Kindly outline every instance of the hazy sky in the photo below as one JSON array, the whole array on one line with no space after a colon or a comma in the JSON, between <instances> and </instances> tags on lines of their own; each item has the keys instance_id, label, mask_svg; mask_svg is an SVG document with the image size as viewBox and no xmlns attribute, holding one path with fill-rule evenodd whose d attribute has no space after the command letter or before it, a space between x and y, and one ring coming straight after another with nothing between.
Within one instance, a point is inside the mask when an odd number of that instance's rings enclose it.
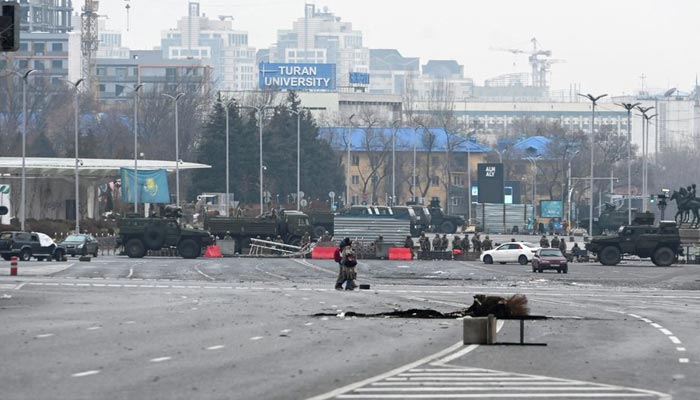
<instances>
[{"instance_id":1,"label":"hazy sky","mask_svg":"<svg viewBox=\"0 0 700 400\"><path fill-rule=\"evenodd\" d=\"M529 71L527 56L494 51L489 47L511 47L531 49L530 39L535 36L543 48L552 50L552 58L566 60L552 66L552 88L567 89L571 83L580 83L584 92L622 94L639 90L644 74L646 87L663 89L673 87L689 91L700 68L700 1L694 0L494 0L484 1L434 0L421 2L380 0L326 0L313 3L318 7L328 6L329 10L363 32L364 45L370 48L397 48L403 56L420 57L422 65L429 59L455 59L465 66L465 73L479 85L486 79L500 74ZM235 29L248 31L250 44L258 49L267 47L276 40L277 29L291 29L292 22L303 15L305 0L200 0L201 12L215 19L218 15L233 15ZM108 27L124 30L124 44L132 48L151 48L159 45L161 31L175 27L177 19L186 15L188 0L130 0L130 31L126 32L125 0L102 0L100 14L109 16Z\"/></svg>"}]
</instances>

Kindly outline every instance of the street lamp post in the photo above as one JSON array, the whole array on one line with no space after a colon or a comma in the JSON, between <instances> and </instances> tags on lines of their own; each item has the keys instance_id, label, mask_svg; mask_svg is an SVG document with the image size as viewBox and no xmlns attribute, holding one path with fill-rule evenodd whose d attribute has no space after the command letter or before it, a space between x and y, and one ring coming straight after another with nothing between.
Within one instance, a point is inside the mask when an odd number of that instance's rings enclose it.
<instances>
[{"instance_id":1,"label":"street lamp post","mask_svg":"<svg viewBox=\"0 0 700 400\"><path fill-rule=\"evenodd\" d=\"M134 181L133 185L134 195L134 213L138 213L139 190L138 179L138 94L139 90L143 87L143 84L139 84L134 87Z\"/></svg>"},{"instance_id":2,"label":"street lamp post","mask_svg":"<svg viewBox=\"0 0 700 400\"><path fill-rule=\"evenodd\" d=\"M396 135L398 131L397 125L402 121L396 119L392 124L393 129L392 130L392 197L391 206L396 206L396 182L395 178L396 168Z\"/></svg>"},{"instance_id":3,"label":"street lamp post","mask_svg":"<svg viewBox=\"0 0 700 400\"><path fill-rule=\"evenodd\" d=\"M350 177L350 155L352 139L353 133L355 126L352 121L356 114L352 114L348 119L352 127L351 131L346 140L347 159L346 166L347 171L346 172L346 207L349 207L350 203L350 182L351 184Z\"/></svg>"},{"instance_id":4,"label":"street lamp post","mask_svg":"<svg viewBox=\"0 0 700 400\"><path fill-rule=\"evenodd\" d=\"M637 106L636 109L641 112L642 120L642 182L642 211L646 212L648 208L647 199L647 180L646 182L647 177L646 173L647 165L647 154L648 121L657 115L649 116L646 114L655 107L647 107Z\"/></svg>"},{"instance_id":5,"label":"street lamp post","mask_svg":"<svg viewBox=\"0 0 700 400\"><path fill-rule=\"evenodd\" d=\"M300 210L300 195L301 191L300 186L300 141L301 140L300 136L300 126L302 110L326 110L326 107L302 107L297 110L290 110L291 113L297 115L297 154L296 171L297 185L296 196L297 210Z\"/></svg>"},{"instance_id":6,"label":"street lamp post","mask_svg":"<svg viewBox=\"0 0 700 400\"><path fill-rule=\"evenodd\" d=\"M592 105L591 134L590 142L591 140L590 153L590 193L589 216L589 228L588 233L592 236L593 228L593 206L594 198L593 200L594 192L594 154L595 132L595 110L598 100L608 95L604 94L598 96L594 96L590 94L585 95L578 93L579 96L586 98L591 101Z\"/></svg>"},{"instance_id":7,"label":"street lamp post","mask_svg":"<svg viewBox=\"0 0 700 400\"><path fill-rule=\"evenodd\" d=\"M26 214L25 210L26 206L26 147L27 125L27 88L29 75L35 71L34 69L30 69L20 76L22 80L22 95L23 109L22 113L23 117L22 124L22 157L21 180L21 198L20 202L21 206L20 211L20 218L21 230L25 231L25 218Z\"/></svg>"},{"instance_id":8,"label":"street lamp post","mask_svg":"<svg viewBox=\"0 0 700 400\"><path fill-rule=\"evenodd\" d=\"M167 94L162 95L173 100L175 116L175 153L176 186L176 202L177 206L180 206L179 174L179 165L180 161L179 154L179 129L178 106L178 101L185 93L179 93L174 96Z\"/></svg>"},{"instance_id":9,"label":"street lamp post","mask_svg":"<svg viewBox=\"0 0 700 400\"><path fill-rule=\"evenodd\" d=\"M78 234L80 233L79 194L79 117L79 95L78 86L84 81L81 77L76 82L66 81L73 86L74 92L74 119L75 163L75 219L75 233Z\"/></svg>"},{"instance_id":10,"label":"street lamp post","mask_svg":"<svg viewBox=\"0 0 700 400\"><path fill-rule=\"evenodd\" d=\"M526 158L533 166L534 171L533 176L533 196L532 200L533 206L533 227L535 222L536 216L536 198L537 168L536 163L540 156L536 156L538 157L528 157Z\"/></svg>"},{"instance_id":11,"label":"street lamp post","mask_svg":"<svg viewBox=\"0 0 700 400\"><path fill-rule=\"evenodd\" d=\"M638 102L636 103L622 103L618 105L626 109L628 114L627 125L627 157L628 187L628 225L631 225L632 220L631 213L632 206L631 204L632 200L631 185L631 110L638 106L642 104Z\"/></svg>"}]
</instances>

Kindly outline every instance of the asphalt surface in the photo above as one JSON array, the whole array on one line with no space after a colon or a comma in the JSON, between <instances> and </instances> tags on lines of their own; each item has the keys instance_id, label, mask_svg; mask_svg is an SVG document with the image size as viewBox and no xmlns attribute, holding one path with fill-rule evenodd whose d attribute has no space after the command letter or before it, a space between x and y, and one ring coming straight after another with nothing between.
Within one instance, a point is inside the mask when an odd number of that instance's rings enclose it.
<instances>
[{"instance_id":1,"label":"asphalt surface","mask_svg":"<svg viewBox=\"0 0 700 400\"><path fill-rule=\"evenodd\" d=\"M186 260L175 258L147 258L136 260L108 255L85 262L32 262L19 264L19 276L8 276L9 262L0 269L0 399L229 399L384 398L605 398L700 399L700 340L697 323L700 311L700 265L681 265L663 268L646 261L627 261L615 267L572 263L568 274L532 273L530 267L516 264L490 265L474 262L360 260L357 283L371 284L371 290L337 292L333 287L338 268L332 261L240 258ZM462 321L449 319L373 318L345 318L345 312L375 313L416 308L450 312L470 306L474 294L510 295L520 293L528 296L531 313L551 317L546 320L525 322L525 341L548 346L461 346ZM498 334L498 343L519 341L518 322L505 320Z\"/></svg>"}]
</instances>

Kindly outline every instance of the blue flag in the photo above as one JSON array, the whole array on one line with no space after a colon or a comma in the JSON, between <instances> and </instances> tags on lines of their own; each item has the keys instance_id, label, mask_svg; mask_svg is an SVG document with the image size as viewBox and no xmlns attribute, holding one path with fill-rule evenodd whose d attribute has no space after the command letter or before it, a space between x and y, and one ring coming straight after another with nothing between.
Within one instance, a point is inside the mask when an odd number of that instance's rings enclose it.
<instances>
[{"instance_id":1,"label":"blue flag","mask_svg":"<svg viewBox=\"0 0 700 400\"><path fill-rule=\"evenodd\" d=\"M138 169L138 181L136 187L138 191L138 203L170 203L170 198L167 177L167 173L165 169L151 170L144 170ZM134 203L135 199L134 175L134 169L120 168L121 184L121 194L123 202Z\"/></svg>"}]
</instances>

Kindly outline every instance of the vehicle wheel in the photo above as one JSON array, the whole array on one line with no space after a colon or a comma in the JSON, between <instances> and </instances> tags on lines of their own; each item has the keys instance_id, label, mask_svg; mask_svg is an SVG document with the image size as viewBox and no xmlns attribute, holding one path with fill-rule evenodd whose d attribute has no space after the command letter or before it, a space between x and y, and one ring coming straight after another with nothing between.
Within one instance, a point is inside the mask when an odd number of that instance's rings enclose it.
<instances>
[{"instance_id":1,"label":"vehicle wheel","mask_svg":"<svg viewBox=\"0 0 700 400\"><path fill-rule=\"evenodd\" d=\"M540 267L539 266L538 271L539 273L543 273L544 270Z\"/></svg>"},{"instance_id":2,"label":"vehicle wheel","mask_svg":"<svg viewBox=\"0 0 700 400\"><path fill-rule=\"evenodd\" d=\"M615 265L619 263L621 258L620 250L616 247L612 246L608 246L603 248L598 255L599 261L600 259L601 264L606 265L611 265L609 266Z\"/></svg>"},{"instance_id":3,"label":"vehicle wheel","mask_svg":"<svg viewBox=\"0 0 700 400\"><path fill-rule=\"evenodd\" d=\"M561 269L557 269L557 273L560 274L562 273L562 270Z\"/></svg>"},{"instance_id":4,"label":"vehicle wheel","mask_svg":"<svg viewBox=\"0 0 700 400\"><path fill-rule=\"evenodd\" d=\"M7 254L3 254L2 257L5 261L10 261L12 256Z\"/></svg>"},{"instance_id":5,"label":"vehicle wheel","mask_svg":"<svg viewBox=\"0 0 700 400\"><path fill-rule=\"evenodd\" d=\"M294 236L296 237L292 237L289 241L289 244L295 246L300 246L301 244L301 238Z\"/></svg>"},{"instance_id":6,"label":"vehicle wheel","mask_svg":"<svg viewBox=\"0 0 700 400\"><path fill-rule=\"evenodd\" d=\"M179 243L177 248L180 255L181 256L186 259L193 259L199 257L201 253L201 246L197 242L192 239L184 239Z\"/></svg>"},{"instance_id":7,"label":"vehicle wheel","mask_svg":"<svg viewBox=\"0 0 700 400\"><path fill-rule=\"evenodd\" d=\"M504 265L507 263L505 262L499 262L500 264Z\"/></svg>"},{"instance_id":8,"label":"vehicle wheel","mask_svg":"<svg viewBox=\"0 0 700 400\"><path fill-rule=\"evenodd\" d=\"M313 230L314 238L319 238L324 235L325 231L326 231L325 227L321 225L316 225L318 226L314 226Z\"/></svg>"},{"instance_id":9,"label":"vehicle wheel","mask_svg":"<svg viewBox=\"0 0 700 400\"><path fill-rule=\"evenodd\" d=\"M148 249L152 250L156 250L161 249L165 241L165 232L157 227L153 226L147 228L144 233L143 242Z\"/></svg>"},{"instance_id":10,"label":"vehicle wheel","mask_svg":"<svg viewBox=\"0 0 700 400\"><path fill-rule=\"evenodd\" d=\"M19 256L19 260L24 261L30 261L31 259L31 251L28 249L24 249L20 252Z\"/></svg>"},{"instance_id":11,"label":"vehicle wheel","mask_svg":"<svg viewBox=\"0 0 700 400\"><path fill-rule=\"evenodd\" d=\"M146 250L141 240L137 239L130 239L125 246L125 252L129 258L141 258L145 256Z\"/></svg>"},{"instance_id":12,"label":"vehicle wheel","mask_svg":"<svg viewBox=\"0 0 700 400\"><path fill-rule=\"evenodd\" d=\"M54 260L57 261L62 261L65 253L64 252L63 250L56 250L54 253Z\"/></svg>"},{"instance_id":13,"label":"vehicle wheel","mask_svg":"<svg viewBox=\"0 0 700 400\"><path fill-rule=\"evenodd\" d=\"M453 234L456 232L456 228L455 224L450 221L444 221L440 226L440 232L442 233Z\"/></svg>"},{"instance_id":14,"label":"vehicle wheel","mask_svg":"<svg viewBox=\"0 0 700 400\"><path fill-rule=\"evenodd\" d=\"M97 258L98 256L98 250L96 247L96 249L93 254L92 254L94 258Z\"/></svg>"},{"instance_id":15,"label":"vehicle wheel","mask_svg":"<svg viewBox=\"0 0 700 400\"><path fill-rule=\"evenodd\" d=\"M527 257L525 255L521 255L520 257L519 255L518 261L520 264L521 265L526 265L528 262Z\"/></svg>"},{"instance_id":16,"label":"vehicle wheel","mask_svg":"<svg viewBox=\"0 0 700 400\"><path fill-rule=\"evenodd\" d=\"M491 256L489 255L485 255L487 256L484 256L483 260L485 264L493 264L493 260Z\"/></svg>"},{"instance_id":17,"label":"vehicle wheel","mask_svg":"<svg viewBox=\"0 0 700 400\"><path fill-rule=\"evenodd\" d=\"M652 258L653 263L658 266L669 266L673 263L675 258L675 254L671 248L665 247L661 247L656 249Z\"/></svg>"},{"instance_id":18,"label":"vehicle wheel","mask_svg":"<svg viewBox=\"0 0 700 400\"><path fill-rule=\"evenodd\" d=\"M566 274L568 273L568 267L564 267L566 268L563 268L563 273Z\"/></svg>"}]
</instances>

